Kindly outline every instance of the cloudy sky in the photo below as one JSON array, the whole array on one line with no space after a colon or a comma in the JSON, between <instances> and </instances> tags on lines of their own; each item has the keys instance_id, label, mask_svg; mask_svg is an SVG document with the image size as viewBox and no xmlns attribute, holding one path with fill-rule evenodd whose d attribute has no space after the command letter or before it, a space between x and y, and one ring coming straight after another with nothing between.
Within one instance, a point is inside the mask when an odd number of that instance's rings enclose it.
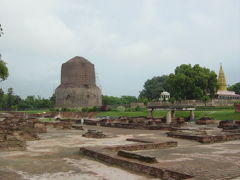
<instances>
[{"instance_id":1,"label":"cloudy sky","mask_svg":"<svg viewBox=\"0 0 240 180\"><path fill-rule=\"evenodd\" d=\"M228 84L233 84L240 81L240 0L20 0L0 0L0 22L4 30L4 34L0 39L0 51L2 55L2 59L6 61L10 72L10 77L0 85L5 90L9 87L13 88L15 93L23 97L30 95L39 95L43 97L50 97L60 82L60 71L62 63L75 56L82 56L94 63L97 75L97 81L105 95L119 96L124 95L138 95L146 80L155 76L172 73L176 66L184 63L199 64L218 72L220 63L222 63L227 77Z\"/></svg>"}]
</instances>

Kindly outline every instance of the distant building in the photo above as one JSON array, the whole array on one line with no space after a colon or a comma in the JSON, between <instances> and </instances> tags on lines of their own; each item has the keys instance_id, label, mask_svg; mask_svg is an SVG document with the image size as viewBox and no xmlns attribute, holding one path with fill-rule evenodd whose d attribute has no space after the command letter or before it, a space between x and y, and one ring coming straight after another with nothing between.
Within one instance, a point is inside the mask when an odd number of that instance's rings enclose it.
<instances>
[{"instance_id":1,"label":"distant building","mask_svg":"<svg viewBox=\"0 0 240 180\"><path fill-rule=\"evenodd\" d=\"M94 65L86 59L82 57L77 56L62 64L61 73L61 84L57 87L55 91L56 99L56 108L76 108L96 106L102 106L101 92L100 88L96 86L96 81Z\"/></svg>"},{"instance_id":2,"label":"distant building","mask_svg":"<svg viewBox=\"0 0 240 180\"><path fill-rule=\"evenodd\" d=\"M225 100L232 99L240 99L240 95L234 93L236 92L232 91L228 91L227 88L227 83L224 72L222 66L222 64L220 67L218 79L218 90L216 94L216 98L219 99L227 99Z\"/></svg>"},{"instance_id":3,"label":"distant building","mask_svg":"<svg viewBox=\"0 0 240 180\"><path fill-rule=\"evenodd\" d=\"M160 95L160 96L159 100L162 101L168 101L170 97L170 93L166 91L163 91Z\"/></svg>"}]
</instances>

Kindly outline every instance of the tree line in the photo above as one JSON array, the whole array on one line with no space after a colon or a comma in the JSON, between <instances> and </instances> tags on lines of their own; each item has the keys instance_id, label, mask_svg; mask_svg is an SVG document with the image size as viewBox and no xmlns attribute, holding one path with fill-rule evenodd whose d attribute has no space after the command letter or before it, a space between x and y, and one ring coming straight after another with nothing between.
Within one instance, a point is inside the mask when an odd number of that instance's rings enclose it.
<instances>
[{"instance_id":1,"label":"tree line","mask_svg":"<svg viewBox=\"0 0 240 180\"><path fill-rule=\"evenodd\" d=\"M24 110L41 109L45 109L54 107L55 101L55 97L54 95L51 97L47 99L45 98L41 98L40 96L34 97L36 96L28 96L24 99L23 99L19 96L14 94L12 88L9 88L5 94L1 88L0 91L0 110L8 111L11 110Z\"/></svg>"},{"instance_id":2,"label":"tree line","mask_svg":"<svg viewBox=\"0 0 240 180\"><path fill-rule=\"evenodd\" d=\"M138 98L134 96L123 96L119 97L111 96L103 95L102 98L102 104L105 105L126 105L132 103L139 102Z\"/></svg>"}]
</instances>

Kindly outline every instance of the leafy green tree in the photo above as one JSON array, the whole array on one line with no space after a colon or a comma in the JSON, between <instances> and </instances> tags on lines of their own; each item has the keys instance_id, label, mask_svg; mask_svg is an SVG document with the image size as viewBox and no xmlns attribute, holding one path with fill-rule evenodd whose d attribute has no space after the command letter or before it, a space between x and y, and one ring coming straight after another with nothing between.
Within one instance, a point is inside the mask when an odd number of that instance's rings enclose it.
<instances>
[{"instance_id":1,"label":"leafy green tree","mask_svg":"<svg viewBox=\"0 0 240 180\"><path fill-rule=\"evenodd\" d=\"M0 109L4 108L3 107L4 102L3 104L3 102L4 92L0 87Z\"/></svg>"},{"instance_id":2,"label":"leafy green tree","mask_svg":"<svg viewBox=\"0 0 240 180\"><path fill-rule=\"evenodd\" d=\"M50 98L52 108L53 106L54 108L54 106L56 102L56 95L54 93Z\"/></svg>"},{"instance_id":3,"label":"leafy green tree","mask_svg":"<svg viewBox=\"0 0 240 180\"><path fill-rule=\"evenodd\" d=\"M18 110L35 109L52 108L54 105L52 98L55 98L53 97L48 98L50 99L41 98L40 96L34 97L36 96L29 96L25 99L21 99L21 97L17 95L14 95L13 90L12 88L9 88L7 94L4 94L4 92L1 88L0 91L0 110Z\"/></svg>"},{"instance_id":4,"label":"leafy green tree","mask_svg":"<svg viewBox=\"0 0 240 180\"><path fill-rule=\"evenodd\" d=\"M171 96L176 98L177 100L192 99L202 99L203 96L207 96L209 94L211 98L214 97L217 87L217 76L215 72L214 71L210 71L210 69L203 67L202 67L197 64L192 67L190 64L183 64L175 68L175 73L170 74L167 83L170 89Z\"/></svg>"},{"instance_id":5,"label":"leafy green tree","mask_svg":"<svg viewBox=\"0 0 240 180\"><path fill-rule=\"evenodd\" d=\"M13 93L13 88L8 88L7 99L7 107L6 108L10 110L11 108L11 106L15 105L13 104L14 100Z\"/></svg>"},{"instance_id":6,"label":"leafy green tree","mask_svg":"<svg viewBox=\"0 0 240 180\"><path fill-rule=\"evenodd\" d=\"M169 103L170 101L173 105L175 103L176 99L174 97L170 97L169 99Z\"/></svg>"},{"instance_id":7,"label":"leafy green tree","mask_svg":"<svg viewBox=\"0 0 240 180\"><path fill-rule=\"evenodd\" d=\"M102 104L105 105L124 105L129 104L133 102L138 102L138 99L134 96L122 96L119 98L120 97L109 96L103 95L102 98Z\"/></svg>"},{"instance_id":8,"label":"leafy green tree","mask_svg":"<svg viewBox=\"0 0 240 180\"><path fill-rule=\"evenodd\" d=\"M9 75L8 70L8 69L5 62L2 60L1 59L1 53L0 55L0 81L1 81L5 80L8 76ZM0 38L3 33L3 29L1 27L1 23L0 26Z\"/></svg>"},{"instance_id":9,"label":"leafy green tree","mask_svg":"<svg viewBox=\"0 0 240 180\"><path fill-rule=\"evenodd\" d=\"M159 99L161 91L168 91L169 89L169 87L167 83L168 77L167 75L164 75L162 76L153 77L153 78L146 81L144 85L144 89L140 92L139 98L146 98L150 100Z\"/></svg>"},{"instance_id":10,"label":"leafy green tree","mask_svg":"<svg viewBox=\"0 0 240 180\"><path fill-rule=\"evenodd\" d=\"M104 95L102 97L102 104L105 105L120 105L121 103L121 99L117 97L112 96L108 96Z\"/></svg>"},{"instance_id":11,"label":"leafy green tree","mask_svg":"<svg viewBox=\"0 0 240 180\"><path fill-rule=\"evenodd\" d=\"M144 105L147 105L148 101L149 102L148 98L144 97L139 97L138 100L138 102L144 103Z\"/></svg>"},{"instance_id":12,"label":"leafy green tree","mask_svg":"<svg viewBox=\"0 0 240 180\"><path fill-rule=\"evenodd\" d=\"M207 101L210 99L209 96L206 95L202 97L203 103L204 101L205 106L207 106Z\"/></svg>"},{"instance_id":13,"label":"leafy green tree","mask_svg":"<svg viewBox=\"0 0 240 180\"><path fill-rule=\"evenodd\" d=\"M121 98L121 104L129 104L135 102L137 102L138 101L136 97L134 96L121 96L120 100Z\"/></svg>"},{"instance_id":14,"label":"leafy green tree","mask_svg":"<svg viewBox=\"0 0 240 180\"><path fill-rule=\"evenodd\" d=\"M2 60L0 60L0 81L3 81L9 76L8 69L5 62ZM0 57L1 59L1 55Z\"/></svg>"},{"instance_id":15,"label":"leafy green tree","mask_svg":"<svg viewBox=\"0 0 240 180\"><path fill-rule=\"evenodd\" d=\"M240 82L237 83L233 85L228 88L230 91L235 91L236 94L240 94Z\"/></svg>"}]
</instances>

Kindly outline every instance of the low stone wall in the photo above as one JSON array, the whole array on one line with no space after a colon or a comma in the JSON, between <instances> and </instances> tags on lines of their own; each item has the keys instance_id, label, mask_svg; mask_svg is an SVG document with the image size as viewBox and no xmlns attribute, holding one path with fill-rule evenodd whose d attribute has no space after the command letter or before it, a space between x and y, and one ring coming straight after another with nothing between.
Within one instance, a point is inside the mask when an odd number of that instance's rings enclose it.
<instances>
[{"instance_id":1,"label":"low stone wall","mask_svg":"<svg viewBox=\"0 0 240 180\"><path fill-rule=\"evenodd\" d=\"M47 126L50 126L57 129L72 129L83 130L83 129L82 125L75 123L78 121L74 120L59 120L61 121L45 122L46 127Z\"/></svg>"},{"instance_id":2,"label":"low stone wall","mask_svg":"<svg viewBox=\"0 0 240 180\"><path fill-rule=\"evenodd\" d=\"M137 160L149 163L156 163L157 161L156 157L151 156L147 155L142 155L127 151L123 150L119 150L121 151L118 151L117 155L124 157L133 159L137 159Z\"/></svg>"},{"instance_id":3,"label":"low stone wall","mask_svg":"<svg viewBox=\"0 0 240 180\"><path fill-rule=\"evenodd\" d=\"M128 138L125 140L134 142L147 143L155 143L153 141L145 140L132 138Z\"/></svg>"},{"instance_id":4,"label":"low stone wall","mask_svg":"<svg viewBox=\"0 0 240 180\"><path fill-rule=\"evenodd\" d=\"M103 148L106 149L113 151L117 151L121 150L132 151L142 150L157 149L167 148L171 147L175 147L177 146L177 142L173 141L169 141L167 142L151 143L136 144L124 145L114 146Z\"/></svg>"},{"instance_id":5,"label":"low stone wall","mask_svg":"<svg viewBox=\"0 0 240 180\"><path fill-rule=\"evenodd\" d=\"M201 125L215 124L215 120L211 118L207 117L202 117L202 118L197 120L196 123L196 124Z\"/></svg>"},{"instance_id":6,"label":"low stone wall","mask_svg":"<svg viewBox=\"0 0 240 180\"><path fill-rule=\"evenodd\" d=\"M184 100L175 102L174 105L183 105L190 106L188 105L200 107L207 106L224 107L225 106L234 106L234 103L239 102L239 99L226 100L220 99L213 99L208 101L207 100L206 105L204 101L198 100ZM168 102L151 102L146 106L169 106L173 105L172 103Z\"/></svg>"},{"instance_id":7,"label":"low stone wall","mask_svg":"<svg viewBox=\"0 0 240 180\"><path fill-rule=\"evenodd\" d=\"M227 141L236 140L240 139L240 133L229 133L218 135L193 135L184 133L174 132L169 132L166 134L170 137L185 139L194 140L203 143L213 143Z\"/></svg>"},{"instance_id":8,"label":"low stone wall","mask_svg":"<svg viewBox=\"0 0 240 180\"><path fill-rule=\"evenodd\" d=\"M240 129L240 120L224 120L219 122L219 126L217 127L222 128L225 130L236 129Z\"/></svg>"},{"instance_id":9,"label":"low stone wall","mask_svg":"<svg viewBox=\"0 0 240 180\"><path fill-rule=\"evenodd\" d=\"M181 125L185 123L185 119L181 118L176 118L175 121L170 124L166 124L166 119L164 118L149 118L141 116L142 117L120 117L115 119L111 119L93 120L84 119L84 124L89 125L98 125L108 127L118 128L135 129L139 129L158 130L166 130L168 131L173 129L171 128L177 128L181 126Z\"/></svg>"},{"instance_id":10,"label":"low stone wall","mask_svg":"<svg viewBox=\"0 0 240 180\"><path fill-rule=\"evenodd\" d=\"M109 153L106 150L105 152L101 150L97 149L85 148L80 148L80 152L81 152L85 155L92 157L95 159L101 160L107 163L114 164L126 169L136 171L145 174L161 178L165 180L170 179L177 180L184 179L188 179L194 177L187 174L185 174L165 169L160 167L154 166L151 164L137 161L137 160L128 159Z\"/></svg>"}]
</instances>

